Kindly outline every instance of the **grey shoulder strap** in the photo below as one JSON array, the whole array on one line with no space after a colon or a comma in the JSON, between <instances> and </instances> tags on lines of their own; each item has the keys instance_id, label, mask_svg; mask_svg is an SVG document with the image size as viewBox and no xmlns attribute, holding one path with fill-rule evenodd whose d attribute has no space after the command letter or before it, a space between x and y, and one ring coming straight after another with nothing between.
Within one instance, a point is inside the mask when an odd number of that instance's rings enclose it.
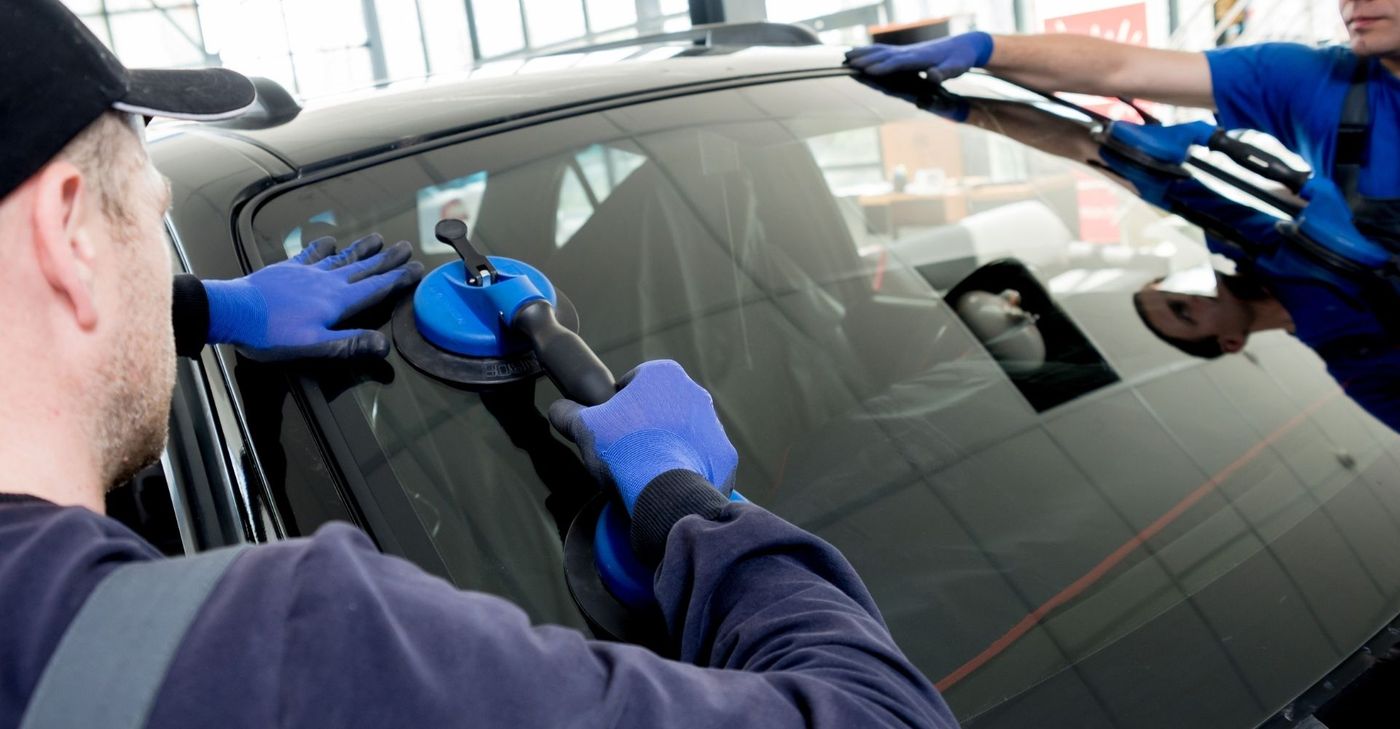
<instances>
[{"instance_id":1,"label":"grey shoulder strap","mask_svg":"<svg viewBox=\"0 0 1400 729\"><path fill-rule=\"evenodd\" d=\"M245 550L247 545L221 549L186 558L135 563L120 566L98 584L64 634L38 682L19 729L55 729L105 727L112 729L141 729L146 723L158 692L186 632L208 596L233 561Z\"/></svg>"},{"instance_id":2,"label":"grey shoulder strap","mask_svg":"<svg viewBox=\"0 0 1400 729\"><path fill-rule=\"evenodd\" d=\"M1353 211L1360 202L1359 187L1360 170L1366 161L1369 139L1369 129L1368 78L1369 62L1366 58L1357 58L1342 109L1334 153L1333 180L1342 191Z\"/></svg>"}]
</instances>

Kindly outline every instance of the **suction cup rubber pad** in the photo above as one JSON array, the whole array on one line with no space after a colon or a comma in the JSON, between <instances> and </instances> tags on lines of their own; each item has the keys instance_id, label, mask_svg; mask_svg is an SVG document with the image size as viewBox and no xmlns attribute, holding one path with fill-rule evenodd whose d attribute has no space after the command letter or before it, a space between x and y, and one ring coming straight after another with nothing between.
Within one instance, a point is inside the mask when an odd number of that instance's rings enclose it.
<instances>
[{"instance_id":1,"label":"suction cup rubber pad","mask_svg":"<svg viewBox=\"0 0 1400 729\"><path fill-rule=\"evenodd\" d=\"M640 609L628 606L612 594L600 576L595 548L597 531L604 510L612 501L610 494L600 493L580 510L571 523L564 542L564 567L566 584L575 603L598 638L645 646L662 655L671 655L674 649L667 637L664 621L658 606L654 602ZM620 504L612 504L613 511L624 513Z\"/></svg>"},{"instance_id":2,"label":"suction cup rubber pad","mask_svg":"<svg viewBox=\"0 0 1400 729\"><path fill-rule=\"evenodd\" d=\"M610 501L604 507L598 519L594 537L595 564L603 583L611 594L631 609L644 609L656 604L652 583L656 572L644 566L635 555L630 544L630 524L623 509Z\"/></svg>"},{"instance_id":3,"label":"suction cup rubber pad","mask_svg":"<svg viewBox=\"0 0 1400 729\"><path fill-rule=\"evenodd\" d=\"M470 357L444 351L425 339L418 330L412 297L405 297L396 308L391 321L392 336L400 355L413 367L441 381L469 390L479 390L534 378L544 373L533 352L529 351L510 357ZM576 309L565 293L557 292L556 316L562 325L576 333L579 329L579 317Z\"/></svg>"}]
</instances>

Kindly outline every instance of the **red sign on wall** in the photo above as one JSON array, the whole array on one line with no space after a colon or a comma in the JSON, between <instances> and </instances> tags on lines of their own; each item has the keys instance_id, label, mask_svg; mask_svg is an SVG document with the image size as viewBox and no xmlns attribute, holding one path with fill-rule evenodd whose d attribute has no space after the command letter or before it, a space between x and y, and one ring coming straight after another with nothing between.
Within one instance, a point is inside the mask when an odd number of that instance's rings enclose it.
<instances>
[{"instance_id":1,"label":"red sign on wall","mask_svg":"<svg viewBox=\"0 0 1400 729\"><path fill-rule=\"evenodd\" d=\"M1045 19L1044 30L1048 33L1070 33L1085 34L1134 45L1147 45L1146 31L1147 15L1146 3L1140 2L1086 12Z\"/></svg>"},{"instance_id":2,"label":"red sign on wall","mask_svg":"<svg viewBox=\"0 0 1400 729\"><path fill-rule=\"evenodd\" d=\"M1147 10L1145 2L1131 4L1046 19L1044 23L1044 32L1081 34L1134 45L1147 45ZM1088 242L1117 243L1121 241L1121 232L1117 220L1117 196L1111 183L1096 175L1076 174L1080 220L1080 238ZM1117 100L1094 97L1074 98L1077 103L1114 119L1142 122L1141 117L1132 107Z\"/></svg>"}]
</instances>

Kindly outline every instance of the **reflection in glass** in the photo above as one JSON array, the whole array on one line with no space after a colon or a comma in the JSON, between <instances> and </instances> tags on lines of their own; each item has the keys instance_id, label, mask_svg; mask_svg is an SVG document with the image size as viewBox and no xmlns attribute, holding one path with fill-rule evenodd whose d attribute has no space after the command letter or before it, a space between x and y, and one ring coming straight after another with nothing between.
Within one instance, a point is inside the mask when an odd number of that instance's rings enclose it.
<instances>
[{"instance_id":1,"label":"reflection in glass","mask_svg":"<svg viewBox=\"0 0 1400 729\"><path fill-rule=\"evenodd\" d=\"M528 26L531 45L535 47L546 46L582 36L586 33L583 4L577 0L567 0L563 2L556 0L524 0L524 7Z\"/></svg>"},{"instance_id":2,"label":"reflection in glass","mask_svg":"<svg viewBox=\"0 0 1400 729\"><path fill-rule=\"evenodd\" d=\"M1396 290L1379 272L1359 271L1353 266L1329 265L1327 260L1311 253L1306 243L1279 228L1275 217L1221 198L1193 179L1172 184L1172 197L1218 222L1221 235L1208 236L1210 250L1234 264L1234 271L1214 271L1215 290L1201 293L1199 286L1161 278L1147 283L1134 295L1134 304L1143 322L1162 341L1190 355L1210 359L1245 351L1251 337L1267 332L1287 332L1314 351L1350 397L1391 428L1400 430L1400 366Z\"/></svg>"},{"instance_id":3,"label":"reflection in glass","mask_svg":"<svg viewBox=\"0 0 1400 729\"><path fill-rule=\"evenodd\" d=\"M1400 610L1400 563L1377 555L1400 554L1400 489L1395 470L1396 436L1347 400L1306 346L1275 332L1250 343L1251 357L1202 361L1165 346L1138 318L1132 296L1148 282L1210 263L1201 230L1161 214L1082 164L1085 127L1033 108L986 103L970 125L955 124L844 77L698 94L572 117L440 148L294 189L260 208L253 225L263 259L279 260L287 233L330 208L345 239L377 229L387 238L422 238L421 200L462 179L482 181L471 231L477 246L538 265L578 308L582 335L619 375L646 359L674 358L709 389L742 460L737 483L748 498L835 543L859 569L905 652L942 688L967 726L1255 726L1316 681ZM580 489L575 460L539 414L558 395L545 379L501 397L456 390L425 378L391 354L392 382L365 378L336 400L369 425L373 466L359 467L378 494L402 491L458 584L507 595L539 620L580 624L560 576L559 529ZM1044 347L1043 358L1011 355L959 305L975 292L1001 298L1017 327L1032 321ZM425 247L417 255L430 268L452 259Z\"/></svg>"},{"instance_id":4,"label":"reflection in glass","mask_svg":"<svg viewBox=\"0 0 1400 729\"><path fill-rule=\"evenodd\" d=\"M637 19L637 5L635 0L587 0L587 7L589 23L594 32L610 30L636 23Z\"/></svg>"},{"instance_id":5,"label":"reflection in glass","mask_svg":"<svg viewBox=\"0 0 1400 729\"><path fill-rule=\"evenodd\" d=\"M416 0L421 14L421 31L427 46L427 55L433 71L438 73L466 68L473 62L471 39L465 5L461 0ZM408 43L407 53L415 49Z\"/></svg>"},{"instance_id":6,"label":"reflection in glass","mask_svg":"<svg viewBox=\"0 0 1400 729\"><path fill-rule=\"evenodd\" d=\"M487 58L521 49L525 43L524 28L518 0L469 0L472 2L482 56Z\"/></svg>"},{"instance_id":7,"label":"reflection in glass","mask_svg":"<svg viewBox=\"0 0 1400 729\"><path fill-rule=\"evenodd\" d=\"M480 209L487 182L487 172L479 172L435 185L418 190L416 196L416 205L418 216L417 240L423 254L437 256L453 254L453 248L437 240L434 232L438 221L445 219L456 219L474 226Z\"/></svg>"}]
</instances>

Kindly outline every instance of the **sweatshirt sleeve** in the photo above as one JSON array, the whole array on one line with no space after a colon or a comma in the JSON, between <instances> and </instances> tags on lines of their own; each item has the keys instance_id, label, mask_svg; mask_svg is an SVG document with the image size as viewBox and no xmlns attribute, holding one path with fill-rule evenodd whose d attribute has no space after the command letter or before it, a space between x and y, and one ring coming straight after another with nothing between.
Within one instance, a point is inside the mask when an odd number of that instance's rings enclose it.
<instances>
[{"instance_id":1,"label":"sweatshirt sleeve","mask_svg":"<svg viewBox=\"0 0 1400 729\"><path fill-rule=\"evenodd\" d=\"M177 355L187 357L197 357L207 342L209 327L209 309L207 297L203 284L197 277L187 274L178 274L173 278L172 317Z\"/></svg>"},{"instance_id":2,"label":"sweatshirt sleeve","mask_svg":"<svg viewBox=\"0 0 1400 729\"><path fill-rule=\"evenodd\" d=\"M310 540L247 553L219 588L174 667L152 726L191 726L206 718L236 727L231 714L249 712L249 726L348 727L417 726L536 727L956 727L955 721L938 693L897 649L860 580L836 549L752 504L724 504L712 517L680 516L670 532L655 586L684 661L669 660L636 646L594 641L569 628L531 625L524 612L502 599L458 589L404 561L377 553L364 534L343 525L327 526ZM224 623L253 634L264 651L239 670L238 651L251 650ZM199 653L227 656L214 673L194 670ZM673 488L698 492L703 481ZM249 696L252 687L268 688L257 700Z\"/></svg>"},{"instance_id":3,"label":"sweatshirt sleeve","mask_svg":"<svg viewBox=\"0 0 1400 729\"><path fill-rule=\"evenodd\" d=\"M734 681L755 695L746 709L732 715L720 713L697 727L731 721L747 726L840 726L957 727L957 723L939 693L897 648L870 594L845 558L830 544L749 503L726 503L711 519L695 515L680 518L670 532L654 587L682 661L736 674ZM728 701L722 693L697 697L693 709ZM714 489L699 476L687 473L687 490Z\"/></svg>"}]
</instances>

